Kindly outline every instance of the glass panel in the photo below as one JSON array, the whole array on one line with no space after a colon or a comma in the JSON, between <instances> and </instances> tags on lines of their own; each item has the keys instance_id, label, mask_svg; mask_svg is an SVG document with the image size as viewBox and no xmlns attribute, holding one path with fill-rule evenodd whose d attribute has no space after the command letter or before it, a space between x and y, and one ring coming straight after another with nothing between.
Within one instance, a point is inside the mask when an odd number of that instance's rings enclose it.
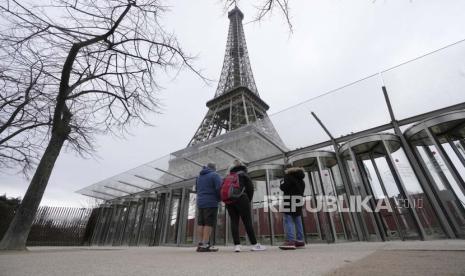
<instances>
[{"instance_id":1,"label":"glass panel","mask_svg":"<svg viewBox=\"0 0 465 276\"><path fill-rule=\"evenodd\" d=\"M179 215L181 206L180 205L182 190L180 189L175 189L177 190L172 190L171 198L171 202L169 212L168 223L166 235L166 240L165 242L169 244L175 244L177 243L177 239L179 220Z\"/></svg>"},{"instance_id":2,"label":"glass panel","mask_svg":"<svg viewBox=\"0 0 465 276\"><path fill-rule=\"evenodd\" d=\"M458 187L450 172L446 166L443 159L439 155L436 148L430 143L429 139L424 139L424 141L415 147L417 153L421 158L423 167L426 167L426 171L433 181L437 192L442 203L444 209L452 223L452 226L455 230L456 234L461 235L465 234L465 211L463 203L460 199L465 197Z\"/></svg>"},{"instance_id":3,"label":"glass panel","mask_svg":"<svg viewBox=\"0 0 465 276\"><path fill-rule=\"evenodd\" d=\"M120 207L121 209L121 213L119 217L118 218L118 222L116 231L115 236L113 240L113 245L121 245L122 240L124 232L124 230L126 226L126 222L128 214L128 206L126 205L124 205Z\"/></svg>"},{"instance_id":4,"label":"glass panel","mask_svg":"<svg viewBox=\"0 0 465 276\"><path fill-rule=\"evenodd\" d=\"M122 245L129 245L129 243L132 231L134 227L135 216L136 214L137 208L137 204L132 202L131 201L129 208L128 218L126 222L126 225L122 241Z\"/></svg>"},{"instance_id":5,"label":"glass panel","mask_svg":"<svg viewBox=\"0 0 465 276\"><path fill-rule=\"evenodd\" d=\"M369 187L368 194L371 194L376 199L375 202L378 202L378 200L386 200L385 190L382 188L386 189L377 174L374 163L369 159L361 162L363 168L363 172L368 183ZM395 214L383 209L379 214L375 213L374 214L376 217L378 214L381 219L382 224L382 229L384 230L384 234L388 236L391 239L396 238L400 238L400 235L398 227L398 222ZM379 171L380 174L387 172L385 171ZM392 204L388 198L389 202L388 204ZM374 160L381 159L379 158Z\"/></svg>"},{"instance_id":6,"label":"glass panel","mask_svg":"<svg viewBox=\"0 0 465 276\"><path fill-rule=\"evenodd\" d=\"M219 206L218 213L216 228L215 239L215 244L225 244L226 240L225 241L226 227L226 218L227 214L225 206L225 204L221 202Z\"/></svg>"},{"instance_id":7,"label":"glass panel","mask_svg":"<svg viewBox=\"0 0 465 276\"><path fill-rule=\"evenodd\" d=\"M334 161L326 158L318 158L318 162L320 167L322 181L323 183L323 187L326 196L330 196L336 199L338 195L336 192L334 179L330 168L328 168L326 164L330 161ZM333 226L335 233L337 239L346 239L345 227L341 213L337 210L340 210L339 202L336 202L338 209L332 212L329 212L330 218L332 220Z\"/></svg>"},{"instance_id":8,"label":"glass panel","mask_svg":"<svg viewBox=\"0 0 465 276\"><path fill-rule=\"evenodd\" d=\"M303 208L303 224L306 237L308 242L317 241L321 241L320 229L318 217L316 212L311 212L307 211L307 208ZM309 173L305 172L306 177L304 179L305 185L305 189L304 194L306 197L305 201L305 206L309 206L313 209L316 209L316 199L313 195L313 191L310 182L309 177Z\"/></svg>"},{"instance_id":9,"label":"glass panel","mask_svg":"<svg viewBox=\"0 0 465 276\"><path fill-rule=\"evenodd\" d=\"M160 193L162 194L158 194L156 207L154 211L154 224L153 233L150 238L151 240L151 245L159 245L161 241L161 237L166 218L165 214L166 212L168 198L167 193Z\"/></svg>"},{"instance_id":10,"label":"glass panel","mask_svg":"<svg viewBox=\"0 0 465 276\"><path fill-rule=\"evenodd\" d=\"M95 238L94 236L95 242L93 243L100 245L104 245L105 239L104 241L105 235L105 231L109 216L110 208L106 207L101 207L101 214L99 218L98 227L96 231Z\"/></svg>"},{"instance_id":11,"label":"glass panel","mask_svg":"<svg viewBox=\"0 0 465 276\"><path fill-rule=\"evenodd\" d=\"M266 194L266 181L264 180L253 179L254 189L254 194L252 202L252 216L253 224L257 240L260 243L266 244L270 244L271 240L270 239L271 234L269 224L269 216L268 212L264 212L264 199ZM240 223L240 232L241 242L246 240L245 230L242 223Z\"/></svg>"},{"instance_id":12,"label":"glass panel","mask_svg":"<svg viewBox=\"0 0 465 276\"><path fill-rule=\"evenodd\" d=\"M328 220L330 219L328 215L324 210L324 193L322 189L320 172L317 166L311 169L315 171L310 171L308 175L312 186L313 186L315 194L316 208L319 211L315 213L319 222L319 228L322 240L333 241L332 232L331 222Z\"/></svg>"},{"instance_id":13,"label":"glass panel","mask_svg":"<svg viewBox=\"0 0 465 276\"><path fill-rule=\"evenodd\" d=\"M143 213L144 206L144 202L143 200L139 200L138 204L137 202L137 207L135 216L134 225L132 232L130 241L130 245L137 245L137 242L140 225L141 221L141 217Z\"/></svg>"},{"instance_id":14,"label":"glass panel","mask_svg":"<svg viewBox=\"0 0 465 276\"><path fill-rule=\"evenodd\" d=\"M118 219L121 213L122 209L120 206L112 206L112 209L115 208L112 212L111 224L110 224L107 235L105 244L107 245L111 245L113 243L113 239L114 239L118 224Z\"/></svg>"},{"instance_id":15,"label":"glass panel","mask_svg":"<svg viewBox=\"0 0 465 276\"><path fill-rule=\"evenodd\" d=\"M405 203L406 198L401 193L397 186L401 184L396 183L396 179L394 178L393 173L390 169L388 164L386 158L376 158L375 161L377 167L380 173L380 176L384 185L390 205L393 209L393 212L388 212L388 210L381 210L381 214L384 216L391 216L395 220L394 223L398 225L400 231L401 231L404 238L414 237L418 238L418 232L411 214L409 210L409 205ZM391 231L387 234L397 237L399 236L392 232L394 228L391 221L388 228Z\"/></svg>"},{"instance_id":16,"label":"glass panel","mask_svg":"<svg viewBox=\"0 0 465 276\"><path fill-rule=\"evenodd\" d=\"M349 155L344 156L347 168L349 173L349 177L355 196L363 196L367 195L362 185L361 177L356 164ZM377 240L378 236L375 228L376 226L372 213L367 212L366 210L362 209L362 213L358 213L359 218L361 218L362 225L365 235L368 240Z\"/></svg>"},{"instance_id":17,"label":"glass panel","mask_svg":"<svg viewBox=\"0 0 465 276\"><path fill-rule=\"evenodd\" d=\"M463 150L461 150L461 146L462 146L459 141L453 141L455 142L451 142L451 144L447 143L442 144L442 148L443 147L445 151L459 175L464 181L465 179L465 164L461 162L461 157L464 163L465 162L465 158L463 155ZM465 205L465 198L460 198L461 202ZM462 191L457 195L463 195ZM453 146L457 152L456 153L452 147ZM459 189L459 187L456 188Z\"/></svg>"},{"instance_id":18,"label":"glass panel","mask_svg":"<svg viewBox=\"0 0 465 276\"><path fill-rule=\"evenodd\" d=\"M268 170L270 182L269 184L270 190L270 195L277 198L271 202L271 206L277 210L279 210L280 201L276 200L283 194L280 189L281 179L277 177L282 176L282 173L274 170ZM274 243L277 244L284 242L285 238L284 231L283 217L283 213L279 212L271 212L273 225L272 225L274 232Z\"/></svg>"},{"instance_id":19,"label":"glass panel","mask_svg":"<svg viewBox=\"0 0 465 276\"><path fill-rule=\"evenodd\" d=\"M406 191L411 198L413 202L408 202L408 205L414 207L418 215L420 222L424 229L426 234L435 237L446 237L441 227L435 212L434 211L428 198L425 194L405 154L404 150L400 148L394 152L391 151L393 150L388 143L387 145L391 153L393 164L397 170L407 191Z\"/></svg>"},{"instance_id":20,"label":"glass panel","mask_svg":"<svg viewBox=\"0 0 465 276\"><path fill-rule=\"evenodd\" d=\"M329 172L332 176L334 182L334 186L336 190L337 197L342 197L342 205L338 208L349 209L349 199L350 193L345 188L343 183L341 173L337 164L330 168ZM345 229L348 239L353 240L358 240L357 231L356 231L353 219L351 213L345 211L340 213L343 218Z\"/></svg>"},{"instance_id":21,"label":"glass panel","mask_svg":"<svg viewBox=\"0 0 465 276\"><path fill-rule=\"evenodd\" d=\"M150 239L153 231L153 225L155 220L157 200L153 198L148 198L147 202L147 206L143 221L141 232L139 240L139 245L142 245L147 246L151 245Z\"/></svg>"},{"instance_id":22,"label":"glass panel","mask_svg":"<svg viewBox=\"0 0 465 276\"><path fill-rule=\"evenodd\" d=\"M452 46L386 71L382 73L397 119L403 119L412 116L459 103L465 102L465 94L462 89L465 85L465 79L463 76L463 60L461 57L465 56L465 43L459 43Z\"/></svg>"},{"instance_id":23,"label":"glass panel","mask_svg":"<svg viewBox=\"0 0 465 276\"><path fill-rule=\"evenodd\" d=\"M197 227L196 222L196 209L197 211L196 201L197 195L194 193L188 193L188 205L186 229L184 242L187 244L193 244L194 242Z\"/></svg>"}]
</instances>

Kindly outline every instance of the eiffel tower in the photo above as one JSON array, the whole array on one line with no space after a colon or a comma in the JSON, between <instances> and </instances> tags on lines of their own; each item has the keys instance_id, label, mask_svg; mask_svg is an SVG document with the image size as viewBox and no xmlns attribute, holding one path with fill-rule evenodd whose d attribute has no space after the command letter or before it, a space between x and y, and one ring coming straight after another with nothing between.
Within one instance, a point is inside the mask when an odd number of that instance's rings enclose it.
<instances>
[{"instance_id":1,"label":"eiffel tower","mask_svg":"<svg viewBox=\"0 0 465 276\"><path fill-rule=\"evenodd\" d=\"M247 50L245 37L242 22L244 15L237 6L228 13L230 23L224 61L218 86L214 98L207 102L208 111L201 123L195 134L189 143L188 147L208 140L225 133L250 124L260 124L263 131L281 144L282 142L268 118L266 111L270 108L259 96L253 76Z\"/></svg>"}]
</instances>

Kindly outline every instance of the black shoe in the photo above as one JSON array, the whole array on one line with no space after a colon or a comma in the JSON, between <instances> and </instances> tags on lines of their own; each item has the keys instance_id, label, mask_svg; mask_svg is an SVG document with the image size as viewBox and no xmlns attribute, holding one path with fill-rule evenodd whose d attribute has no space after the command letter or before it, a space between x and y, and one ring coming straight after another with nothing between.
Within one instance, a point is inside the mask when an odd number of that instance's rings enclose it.
<instances>
[{"instance_id":1,"label":"black shoe","mask_svg":"<svg viewBox=\"0 0 465 276\"><path fill-rule=\"evenodd\" d=\"M198 246L197 252L217 252L218 250L219 249L211 246L203 247L205 246L200 246L199 248Z\"/></svg>"}]
</instances>

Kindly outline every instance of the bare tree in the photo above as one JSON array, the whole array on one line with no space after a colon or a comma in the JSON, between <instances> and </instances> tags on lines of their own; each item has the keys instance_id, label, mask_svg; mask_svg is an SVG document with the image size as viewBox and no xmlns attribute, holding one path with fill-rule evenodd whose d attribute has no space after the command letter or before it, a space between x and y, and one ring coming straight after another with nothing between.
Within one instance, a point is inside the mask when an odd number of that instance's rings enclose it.
<instances>
[{"instance_id":1,"label":"bare tree","mask_svg":"<svg viewBox=\"0 0 465 276\"><path fill-rule=\"evenodd\" d=\"M93 153L93 137L97 134L124 134L130 126L138 123L147 124L146 114L159 111L156 93L159 89L159 74L186 67L201 76L191 65L191 57L184 53L173 35L165 32L159 21L160 15L166 11L160 0L50 0L48 5L34 5L16 0L5 0L0 5L0 15L7 22L0 31L0 168L18 167L19 163L25 172L33 167L35 159L39 161L25 196L6 234L0 243L0 249L12 249L23 250L32 223L55 163L63 147L69 147L82 155ZM261 20L277 6L282 11L291 30L288 0L268 0L259 3L256 20ZM237 4L235 0L224 0L227 5Z\"/></svg>"},{"instance_id":2,"label":"bare tree","mask_svg":"<svg viewBox=\"0 0 465 276\"><path fill-rule=\"evenodd\" d=\"M31 170L38 160L43 149L44 139L51 123L50 114L50 104L52 100L49 95L43 93L47 78L44 75L44 68L40 56L34 56L34 62L27 58L26 52L16 54L21 55L21 59L17 56L12 58L4 51L9 47L0 47L0 97L0 169L3 170L20 167L25 174Z\"/></svg>"},{"instance_id":3,"label":"bare tree","mask_svg":"<svg viewBox=\"0 0 465 276\"><path fill-rule=\"evenodd\" d=\"M14 96L5 98L5 101L16 100L15 105L11 105L12 110L27 98L18 97L19 93L26 93L28 83L46 97L35 101L31 99L27 104L31 106L49 101L50 119L45 148L22 202L0 245L0 249L24 250L29 231L55 163L63 147L68 147L82 154L90 153L94 150L93 145L94 134L109 133L121 134L126 132L129 126L139 123L147 124L146 113L159 111L156 93L159 89L159 75L185 66L197 73L190 64L191 58L184 53L173 35L165 32L158 18L167 9L157 0L51 0L49 5L32 6L16 0L7 0L0 3L0 15L7 21L8 29L1 32L0 41L13 61L19 64L28 59L34 62L41 70L24 71L20 73L31 77L23 83ZM38 107L46 115L44 107ZM25 58L24 53L34 53L29 55Z\"/></svg>"}]
</instances>

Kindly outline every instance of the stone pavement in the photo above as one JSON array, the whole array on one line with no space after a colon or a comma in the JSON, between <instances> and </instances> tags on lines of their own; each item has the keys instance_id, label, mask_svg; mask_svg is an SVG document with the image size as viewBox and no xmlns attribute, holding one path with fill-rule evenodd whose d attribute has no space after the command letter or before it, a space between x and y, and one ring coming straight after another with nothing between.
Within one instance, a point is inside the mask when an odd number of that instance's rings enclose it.
<instances>
[{"instance_id":1,"label":"stone pavement","mask_svg":"<svg viewBox=\"0 0 465 276\"><path fill-rule=\"evenodd\" d=\"M194 248L176 247L31 247L28 252L0 252L0 276L31 275L64 275L68 276L77 275L251 275L465 275L465 240L439 240L437 241L379 242L361 242L330 244L310 244L306 249L291 251L282 251L275 247L270 247L266 252L249 252L245 246L242 253L234 253L231 247L220 247L220 253L196 253Z\"/></svg>"}]
</instances>

